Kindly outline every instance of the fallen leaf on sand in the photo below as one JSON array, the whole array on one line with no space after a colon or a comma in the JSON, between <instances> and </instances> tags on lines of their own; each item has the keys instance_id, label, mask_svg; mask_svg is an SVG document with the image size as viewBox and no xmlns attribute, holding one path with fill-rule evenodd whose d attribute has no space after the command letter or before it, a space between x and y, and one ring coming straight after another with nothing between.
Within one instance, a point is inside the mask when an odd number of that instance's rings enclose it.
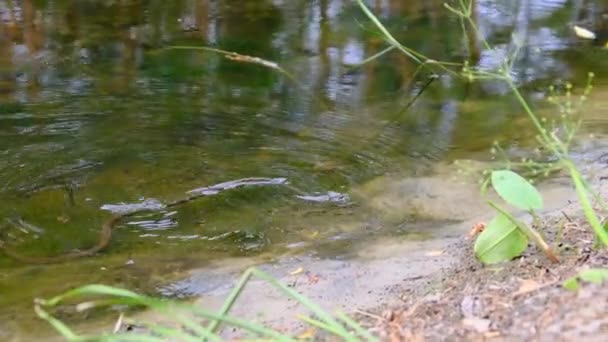
<instances>
[{"instance_id":1,"label":"fallen leaf on sand","mask_svg":"<svg viewBox=\"0 0 608 342\"><path fill-rule=\"evenodd\" d=\"M482 232L485 228L485 226L486 226L484 222L479 222L475 224L474 224L472 228L467 235L468 235L469 238L471 238Z\"/></svg>"},{"instance_id":2,"label":"fallen leaf on sand","mask_svg":"<svg viewBox=\"0 0 608 342\"><path fill-rule=\"evenodd\" d=\"M317 284L320 279L319 275L315 274L308 274L307 273L308 277L309 284Z\"/></svg>"},{"instance_id":3,"label":"fallen leaf on sand","mask_svg":"<svg viewBox=\"0 0 608 342\"><path fill-rule=\"evenodd\" d=\"M519 289L515 292L514 291L513 296L517 296L531 292L532 292L540 288L542 285L540 284L536 281L528 279L523 279L520 283Z\"/></svg>"},{"instance_id":4,"label":"fallen leaf on sand","mask_svg":"<svg viewBox=\"0 0 608 342\"><path fill-rule=\"evenodd\" d=\"M301 267L300 267L295 270L289 273L289 274L293 276L294 275L296 275L301 273L305 270Z\"/></svg>"},{"instance_id":5,"label":"fallen leaf on sand","mask_svg":"<svg viewBox=\"0 0 608 342\"><path fill-rule=\"evenodd\" d=\"M117 321L114 326L113 332L114 334L118 333L123 325L124 315L124 313L120 313L120 314Z\"/></svg>"},{"instance_id":6,"label":"fallen leaf on sand","mask_svg":"<svg viewBox=\"0 0 608 342\"><path fill-rule=\"evenodd\" d=\"M500 336L501 335L500 332L496 331L489 331L491 332L487 332L484 336L487 338L496 338Z\"/></svg>"},{"instance_id":7,"label":"fallen leaf on sand","mask_svg":"<svg viewBox=\"0 0 608 342\"><path fill-rule=\"evenodd\" d=\"M442 250L432 250L434 251L430 251L426 253L425 252L425 256L433 257L442 255L445 252Z\"/></svg>"},{"instance_id":8,"label":"fallen leaf on sand","mask_svg":"<svg viewBox=\"0 0 608 342\"><path fill-rule=\"evenodd\" d=\"M303 340L312 339L314 338L316 331L315 329L309 329L297 336L297 339Z\"/></svg>"}]
</instances>

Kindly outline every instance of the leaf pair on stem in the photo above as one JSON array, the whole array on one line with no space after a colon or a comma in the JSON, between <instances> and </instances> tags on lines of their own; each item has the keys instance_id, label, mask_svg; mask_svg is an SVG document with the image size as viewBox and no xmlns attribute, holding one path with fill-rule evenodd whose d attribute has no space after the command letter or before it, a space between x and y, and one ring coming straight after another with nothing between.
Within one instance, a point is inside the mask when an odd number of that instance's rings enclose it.
<instances>
[{"instance_id":1,"label":"leaf pair on stem","mask_svg":"<svg viewBox=\"0 0 608 342\"><path fill-rule=\"evenodd\" d=\"M533 241L553 263L559 261L555 254L539 232L533 227L516 218L513 214L488 198L488 204L496 210L498 214L490 222L477 238L474 249L476 257L484 263L489 264L507 261L519 256L527 249L529 240ZM498 195L507 203L520 210L524 210L532 215L534 223L539 221L535 213L543 208L543 200L537 189L528 181L513 171L507 170L499 170L491 172L491 184Z\"/></svg>"}]
</instances>

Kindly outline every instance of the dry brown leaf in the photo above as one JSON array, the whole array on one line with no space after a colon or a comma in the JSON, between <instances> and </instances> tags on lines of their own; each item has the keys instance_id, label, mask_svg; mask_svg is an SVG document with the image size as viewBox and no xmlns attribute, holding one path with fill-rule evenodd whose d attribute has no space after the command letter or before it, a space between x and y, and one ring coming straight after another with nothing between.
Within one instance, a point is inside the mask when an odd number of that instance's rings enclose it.
<instances>
[{"instance_id":1,"label":"dry brown leaf","mask_svg":"<svg viewBox=\"0 0 608 342\"><path fill-rule=\"evenodd\" d=\"M297 339L304 340L312 339L315 337L316 331L315 329L311 328L309 329L308 329L304 332L296 337Z\"/></svg>"},{"instance_id":2,"label":"dry brown leaf","mask_svg":"<svg viewBox=\"0 0 608 342\"><path fill-rule=\"evenodd\" d=\"M303 267L298 267L297 269L289 273L289 274L293 276L293 275L297 275L303 272L304 271Z\"/></svg>"},{"instance_id":3,"label":"dry brown leaf","mask_svg":"<svg viewBox=\"0 0 608 342\"><path fill-rule=\"evenodd\" d=\"M469 238L471 238L482 232L485 228L485 226L486 226L484 222L479 222L473 225L473 226L467 235L468 235Z\"/></svg>"},{"instance_id":4,"label":"dry brown leaf","mask_svg":"<svg viewBox=\"0 0 608 342\"><path fill-rule=\"evenodd\" d=\"M499 331L491 331L484 334L485 338L496 338L502 335L501 334Z\"/></svg>"},{"instance_id":5,"label":"dry brown leaf","mask_svg":"<svg viewBox=\"0 0 608 342\"><path fill-rule=\"evenodd\" d=\"M552 281L544 283L539 283L533 280L522 280L519 288L517 291L513 293L513 297L515 297L536 291L540 289L554 285L557 281Z\"/></svg>"},{"instance_id":6,"label":"dry brown leaf","mask_svg":"<svg viewBox=\"0 0 608 342\"><path fill-rule=\"evenodd\" d=\"M517 296L532 292L540 288L542 285L540 284L536 281L529 279L525 279L520 282L520 284L519 288L514 294L513 292L513 296Z\"/></svg>"},{"instance_id":7,"label":"dry brown leaf","mask_svg":"<svg viewBox=\"0 0 608 342\"><path fill-rule=\"evenodd\" d=\"M432 250L434 251L430 251L426 253L425 252L425 256L433 257L440 256L445 252L442 250Z\"/></svg>"},{"instance_id":8,"label":"dry brown leaf","mask_svg":"<svg viewBox=\"0 0 608 342\"><path fill-rule=\"evenodd\" d=\"M316 284L320 280L320 276L316 274L308 274L308 278L309 284Z\"/></svg>"}]
</instances>

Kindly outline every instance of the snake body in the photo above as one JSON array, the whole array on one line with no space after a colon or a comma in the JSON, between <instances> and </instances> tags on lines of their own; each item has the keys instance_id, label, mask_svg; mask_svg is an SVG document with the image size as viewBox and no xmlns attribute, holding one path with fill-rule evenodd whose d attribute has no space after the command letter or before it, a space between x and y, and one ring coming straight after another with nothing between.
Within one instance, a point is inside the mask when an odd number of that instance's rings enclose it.
<instances>
[{"instance_id":1,"label":"snake body","mask_svg":"<svg viewBox=\"0 0 608 342\"><path fill-rule=\"evenodd\" d=\"M99 233L99 236L95 245L87 249L70 252L61 255L48 257L32 257L23 255L11 249L4 243L0 239L0 249L4 254L13 259L20 262L30 264L51 264L64 262L78 258L92 256L106 248L110 243L114 226L119 221L125 216L123 215L115 215L104 222Z\"/></svg>"},{"instance_id":2,"label":"snake body","mask_svg":"<svg viewBox=\"0 0 608 342\"><path fill-rule=\"evenodd\" d=\"M35 257L23 255L7 246L7 244L0 239L0 249L4 254L13 259L20 262L30 264L51 264L60 263L83 257L90 257L107 248L110 243L115 225L125 218L147 210L146 208L125 213L113 215L102 224L97 240L96 244L87 249L74 251L55 256L41 257ZM172 202L166 205L165 208L170 208L187 203L204 195L193 195Z\"/></svg>"},{"instance_id":3,"label":"snake body","mask_svg":"<svg viewBox=\"0 0 608 342\"><path fill-rule=\"evenodd\" d=\"M23 255L12 249L0 238L0 251L9 257L19 262L30 264L52 264L64 262L79 258L93 256L108 247L110 243L115 225L123 219L141 212L147 211L150 209L143 208L120 214L115 214L104 222L101 227L97 241L95 245L87 249L69 252L61 255L44 257L35 257ZM187 196L164 205L164 208L168 209L174 207L190 202L200 197L214 195L222 191L246 186L257 185L282 185L298 194L305 195L302 191L286 183L286 179L282 178L244 178L233 181L222 183L190 191Z\"/></svg>"}]
</instances>

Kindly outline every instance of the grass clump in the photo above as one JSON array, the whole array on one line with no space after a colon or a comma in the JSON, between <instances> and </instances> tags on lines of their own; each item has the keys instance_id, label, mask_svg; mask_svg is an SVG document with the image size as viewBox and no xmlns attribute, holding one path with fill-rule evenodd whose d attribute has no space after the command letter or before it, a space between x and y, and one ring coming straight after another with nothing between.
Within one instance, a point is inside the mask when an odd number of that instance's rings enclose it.
<instances>
[{"instance_id":1,"label":"grass clump","mask_svg":"<svg viewBox=\"0 0 608 342\"><path fill-rule=\"evenodd\" d=\"M298 316L302 321L323 335L336 337L343 341L376 341L376 338L342 312L331 315L303 295L281 283L266 273L253 267L245 272L218 312L211 312L198 306L175 301L144 296L128 290L102 285L88 285L71 290L53 298L36 300L35 310L38 316L48 322L64 337L69 341L105 341L109 342L132 341L221 341L220 332L223 326L239 329L252 338L276 341L296 341L295 337L276 331L261 324L233 317L229 315L231 309L252 277L262 279L287 297L296 301L309 311L313 316ZM50 309L75 301L79 301L75 305L76 311L84 311L96 308L120 305L141 307L159 313L170 322L165 323L138 321L130 322L143 329L139 332L121 332L118 328L114 331L99 335L79 335L64 323L49 313Z\"/></svg>"}]
</instances>

